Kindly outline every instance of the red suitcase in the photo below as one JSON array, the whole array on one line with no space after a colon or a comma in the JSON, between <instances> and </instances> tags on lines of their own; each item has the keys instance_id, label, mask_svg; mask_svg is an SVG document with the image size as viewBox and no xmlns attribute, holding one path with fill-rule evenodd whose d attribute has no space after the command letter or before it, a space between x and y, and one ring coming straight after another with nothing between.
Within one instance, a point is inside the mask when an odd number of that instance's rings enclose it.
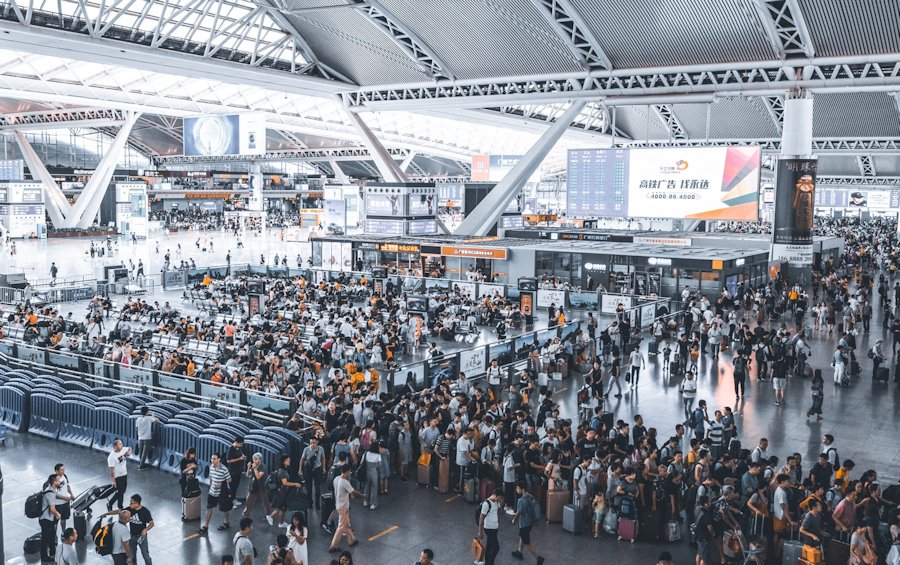
<instances>
[{"instance_id":1,"label":"red suitcase","mask_svg":"<svg viewBox=\"0 0 900 565\"><path fill-rule=\"evenodd\" d=\"M479 484L479 488L480 500L484 500L491 496L495 490L496 486L494 481L486 478L482 478Z\"/></svg>"},{"instance_id":2,"label":"red suitcase","mask_svg":"<svg viewBox=\"0 0 900 565\"><path fill-rule=\"evenodd\" d=\"M448 493L450 489L450 463L449 459L441 459L439 463L438 482L438 492L442 494Z\"/></svg>"},{"instance_id":3,"label":"red suitcase","mask_svg":"<svg viewBox=\"0 0 900 565\"><path fill-rule=\"evenodd\" d=\"M618 540L626 540L634 543L637 537L638 525L637 521L632 519L622 518L620 516L618 524Z\"/></svg>"}]
</instances>

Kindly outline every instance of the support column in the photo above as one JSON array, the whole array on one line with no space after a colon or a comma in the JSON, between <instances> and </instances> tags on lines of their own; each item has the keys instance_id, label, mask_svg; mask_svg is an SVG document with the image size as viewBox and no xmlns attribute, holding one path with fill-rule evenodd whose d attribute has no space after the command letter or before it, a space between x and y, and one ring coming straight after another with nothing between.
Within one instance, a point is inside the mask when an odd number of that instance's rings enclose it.
<instances>
[{"instance_id":1,"label":"support column","mask_svg":"<svg viewBox=\"0 0 900 565\"><path fill-rule=\"evenodd\" d=\"M525 184L570 125L586 105L586 101L579 100L571 103L565 113L558 118L534 145L463 221L454 232L459 235L485 236L518 192Z\"/></svg>"},{"instance_id":2,"label":"support column","mask_svg":"<svg viewBox=\"0 0 900 565\"><path fill-rule=\"evenodd\" d=\"M789 266L786 279L803 284L810 282L813 257L812 239L817 161L813 155L812 133L813 99L794 92L795 97L786 99L784 105L781 154L776 164L775 181L775 206L773 224L773 243L770 257L772 261L787 262Z\"/></svg>"},{"instance_id":3,"label":"support column","mask_svg":"<svg viewBox=\"0 0 900 565\"><path fill-rule=\"evenodd\" d=\"M127 112L125 118L125 122L116 135L110 148L101 160L76 202L71 215L66 218L66 227L86 228L91 226L98 213L119 158L125 149L128 138L140 114L136 112Z\"/></svg>"},{"instance_id":4,"label":"support column","mask_svg":"<svg viewBox=\"0 0 900 565\"><path fill-rule=\"evenodd\" d=\"M72 208L62 191L56 183L52 176L44 165L23 133L15 130L14 134L18 145L25 161L33 178L42 182L44 187L45 207L53 225L58 228L63 227L66 215L71 212Z\"/></svg>"},{"instance_id":5,"label":"support column","mask_svg":"<svg viewBox=\"0 0 900 565\"><path fill-rule=\"evenodd\" d=\"M403 172L407 172L410 165L416 156L418 152L411 150L410 151L409 155L401 162L400 167Z\"/></svg>"},{"instance_id":6,"label":"support column","mask_svg":"<svg viewBox=\"0 0 900 565\"><path fill-rule=\"evenodd\" d=\"M263 212L263 192L264 178L261 169L260 162L254 161L250 165L249 178L251 191L250 200L248 207L249 211Z\"/></svg>"},{"instance_id":7,"label":"support column","mask_svg":"<svg viewBox=\"0 0 900 565\"><path fill-rule=\"evenodd\" d=\"M331 158L329 161L330 166L334 174L335 178L339 184L350 184L349 178L342 169L336 159Z\"/></svg>"},{"instance_id":8,"label":"support column","mask_svg":"<svg viewBox=\"0 0 900 565\"><path fill-rule=\"evenodd\" d=\"M360 137L364 146L368 149L373 160L380 174L385 182L406 182L406 176L380 141L362 119L360 115L349 110L340 97L336 97L336 101L340 104L346 116Z\"/></svg>"}]
</instances>

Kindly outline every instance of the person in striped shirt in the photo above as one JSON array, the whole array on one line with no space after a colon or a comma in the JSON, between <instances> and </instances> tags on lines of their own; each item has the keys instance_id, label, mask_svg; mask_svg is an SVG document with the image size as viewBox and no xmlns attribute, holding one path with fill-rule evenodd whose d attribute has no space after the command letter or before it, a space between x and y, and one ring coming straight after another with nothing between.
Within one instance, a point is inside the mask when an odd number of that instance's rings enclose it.
<instances>
[{"instance_id":1,"label":"person in striped shirt","mask_svg":"<svg viewBox=\"0 0 900 565\"><path fill-rule=\"evenodd\" d=\"M211 466L209 470L209 490L207 500L207 507L204 525L199 530L199 534L206 534L214 508L220 507L220 496L229 497L231 494L231 476L226 466L221 462L220 453L213 453L211 456ZM230 528L229 519L229 511L223 509L224 521L218 528L220 530L225 530Z\"/></svg>"},{"instance_id":2,"label":"person in striped shirt","mask_svg":"<svg viewBox=\"0 0 900 565\"><path fill-rule=\"evenodd\" d=\"M724 430L723 415L720 410L716 410L713 419L707 423L707 436L711 441L711 455L715 458L721 457L723 450L723 444Z\"/></svg>"}]
</instances>

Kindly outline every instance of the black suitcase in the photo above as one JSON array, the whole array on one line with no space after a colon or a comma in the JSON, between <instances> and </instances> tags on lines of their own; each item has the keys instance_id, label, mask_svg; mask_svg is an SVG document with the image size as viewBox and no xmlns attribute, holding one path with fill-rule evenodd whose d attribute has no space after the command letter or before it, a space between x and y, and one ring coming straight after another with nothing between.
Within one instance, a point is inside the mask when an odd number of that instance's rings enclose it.
<instances>
[{"instance_id":1,"label":"black suitcase","mask_svg":"<svg viewBox=\"0 0 900 565\"><path fill-rule=\"evenodd\" d=\"M320 518L321 524L326 524L329 516L335 510L335 502L333 493L327 492L329 493L322 493L320 499L321 511Z\"/></svg>"},{"instance_id":2,"label":"black suitcase","mask_svg":"<svg viewBox=\"0 0 900 565\"><path fill-rule=\"evenodd\" d=\"M855 376L855 375L859 375L861 373L861 369L859 364L856 360L852 360L850 364L850 375Z\"/></svg>"},{"instance_id":3,"label":"black suitcase","mask_svg":"<svg viewBox=\"0 0 900 565\"><path fill-rule=\"evenodd\" d=\"M40 552L41 546L41 534L39 533L31 536L26 539L24 543L23 549L23 553L28 554L36 554Z\"/></svg>"},{"instance_id":4,"label":"black suitcase","mask_svg":"<svg viewBox=\"0 0 900 565\"><path fill-rule=\"evenodd\" d=\"M116 492L116 487L109 485L104 485L100 486L96 485L89 488L77 496L71 503L71 509L73 513L78 512L88 512L92 504L99 500L108 498Z\"/></svg>"},{"instance_id":5,"label":"black suitcase","mask_svg":"<svg viewBox=\"0 0 900 565\"><path fill-rule=\"evenodd\" d=\"M654 356L658 355L659 346L658 344L655 340L651 340L648 345L648 354Z\"/></svg>"},{"instance_id":6,"label":"black suitcase","mask_svg":"<svg viewBox=\"0 0 900 565\"><path fill-rule=\"evenodd\" d=\"M87 535L87 517L84 511L73 511L73 526L77 534L77 540L85 540Z\"/></svg>"},{"instance_id":7,"label":"black suitcase","mask_svg":"<svg viewBox=\"0 0 900 565\"><path fill-rule=\"evenodd\" d=\"M887 382L889 381L890 373L890 369L887 367L879 367L876 376L876 381L880 381Z\"/></svg>"}]
</instances>

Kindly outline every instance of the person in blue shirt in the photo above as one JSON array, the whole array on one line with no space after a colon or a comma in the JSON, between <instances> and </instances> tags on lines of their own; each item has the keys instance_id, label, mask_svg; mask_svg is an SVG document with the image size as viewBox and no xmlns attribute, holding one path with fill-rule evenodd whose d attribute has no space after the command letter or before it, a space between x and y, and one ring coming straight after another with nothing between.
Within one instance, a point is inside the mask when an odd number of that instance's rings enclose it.
<instances>
[{"instance_id":1,"label":"person in blue shirt","mask_svg":"<svg viewBox=\"0 0 900 565\"><path fill-rule=\"evenodd\" d=\"M516 486L516 491L517 497L516 512L512 519L512 524L516 525L518 520L519 534L518 549L513 551L512 554L516 559L523 559L523 548L525 549L536 558L537 565L543 565L544 559L532 545L530 536L531 530L536 521L532 508L536 502L532 495L527 492L525 482L518 482Z\"/></svg>"}]
</instances>

